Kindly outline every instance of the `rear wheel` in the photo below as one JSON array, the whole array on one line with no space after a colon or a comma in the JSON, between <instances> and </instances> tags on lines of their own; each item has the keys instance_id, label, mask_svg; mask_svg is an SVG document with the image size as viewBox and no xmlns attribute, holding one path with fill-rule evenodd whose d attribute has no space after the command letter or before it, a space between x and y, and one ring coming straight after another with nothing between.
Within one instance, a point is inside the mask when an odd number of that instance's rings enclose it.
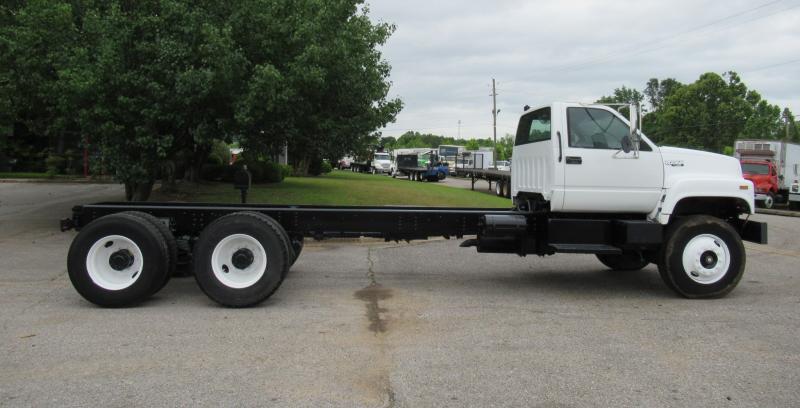
<instances>
[{"instance_id":1,"label":"rear wheel","mask_svg":"<svg viewBox=\"0 0 800 408\"><path fill-rule=\"evenodd\" d=\"M175 273L178 255L178 247L177 242L169 228L156 217L148 213L137 211L128 211L123 214L128 214L142 219L148 222L157 229L164 239L168 249L168 263L167 272L164 276L163 280L154 288L153 295L159 291L168 283L170 279Z\"/></svg>"},{"instance_id":2,"label":"rear wheel","mask_svg":"<svg viewBox=\"0 0 800 408\"><path fill-rule=\"evenodd\" d=\"M154 290L163 282L168 271L169 251L163 235L150 222L135 216L119 213L98 218L82 229L70 246L68 257L68 274L75 289L87 300L95 304L106 307L119 307L128 306L140 302L152 294Z\"/></svg>"},{"instance_id":3,"label":"rear wheel","mask_svg":"<svg viewBox=\"0 0 800 408\"><path fill-rule=\"evenodd\" d=\"M667 238L659 257L659 271L662 278L669 287L682 296L689 298L707 298L724 296L735 288L743 275L746 259L743 244L737 232L727 223L717 218L703 215L681 218L668 228L666 236Z\"/></svg>"},{"instance_id":4,"label":"rear wheel","mask_svg":"<svg viewBox=\"0 0 800 408\"><path fill-rule=\"evenodd\" d=\"M497 196L503 196L503 186L502 181L496 181L495 184L495 192Z\"/></svg>"},{"instance_id":5,"label":"rear wheel","mask_svg":"<svg viewBox=\"0 0 800 408\"><path fill-rule=\"evenodd\" d=\"M278 223L271 218L260 213L240 212L222 217L211 223L201 234L194 251L194 264L195 278L204 293L219 304L230 307L246 307L260 303L273 294L281 284L289 269L291 257L285 231Z\"/></svg>"},{"instance_id":6,"label":"rear wheel","mask_svg":"<svg viewBox=\"0 0 800 408\"><path fill-rule=\"evenodd\" d=\"M633 271L642 269L650 263L646 260L640 252L632 252L624 252L621 254L596 254L598 260L610 269L620 271Z\"/></svg>"}]
</instances>

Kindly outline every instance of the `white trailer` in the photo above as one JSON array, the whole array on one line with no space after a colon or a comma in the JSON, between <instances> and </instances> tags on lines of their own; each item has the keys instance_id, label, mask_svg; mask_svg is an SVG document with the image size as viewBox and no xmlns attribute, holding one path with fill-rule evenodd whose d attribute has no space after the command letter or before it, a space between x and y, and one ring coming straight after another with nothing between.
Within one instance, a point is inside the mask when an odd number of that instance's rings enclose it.
<instances>
[{"instance_id":1,"label":"white trailer","mask_svg":"<svg viewBox=\"0 0 800 408\"><path fill-rule=\"evenodd\" d=\"M459 175L469 175L471 170L477 169L481 170L491 168L494 161L494 153L492 148L481 148L478 150L462 152L456 164L456 170Z\"/></svg>"}]
</instances>

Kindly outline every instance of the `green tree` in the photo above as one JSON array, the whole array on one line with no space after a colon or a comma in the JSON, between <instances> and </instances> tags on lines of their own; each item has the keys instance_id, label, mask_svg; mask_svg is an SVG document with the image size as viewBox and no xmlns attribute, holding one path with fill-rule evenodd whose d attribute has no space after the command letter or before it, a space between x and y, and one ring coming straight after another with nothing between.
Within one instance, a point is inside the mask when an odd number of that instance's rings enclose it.
<instances>
[{"instance_id":1,"label":"green tree","mask_svg":"<svg viewBox=\"0 0 800 408\"><path fill-rule=\"evenodd\" d=\"M660 110L665 99L668 97L683 85L683 84L673 78L667 78L659 81L657 78L651 78L647 83L643 93L644 93L650 106L650 112Z\"/></svg>"},{"instance_id":2,"label":"green tree","mask_svg":"<svg viewBox=\"0 0 800 408\"><path fill-rule=\"evenodd\" d=\"M704 73L696 82L679 88L663 102L662 108L656 119L658 132L657 137L664 144L688 147L717 152L722 152L725 146L732 146L736 138L743 134L748 120L761 121L761 117L755 112L754 107L759 105L761 101L759 94L748 90L736 72L729 72L721 76L715 73ZM765 113L772 109L764 108Z\"/></svg>"},{"instance_id":3,"label":"green tree","mask_svg":"<svg viewBox=\"0 0 800 408\"><path fill-rule=\"evenodd\" d=\"M465 144L465 149L467 150L474 151L478 150L480 146L478 141L475 139L469 139Z\"/></svg>"},{"instance_id":4,"label":"green tree","mask_svg":"<svg viewBox=\"0 0 800 408\"><path fill-rule=\"evenodd\" d=\"M334 158L379 143L374 131L392 121L402 106L400 99L388 99L390 66L382 58L379 48L393 32L394 26L383 23L373 24L368 17L369 10L361 1L351 0L326 1L314 0L283 2L253 0L244 2L247 7L238 7L232 18L233 34L250 63L251 79L247 82L243 97L237 107L237 119L242 125L241 144L246 149L267 154L288 143L290 156L295 158L295 170L302 174L306 173L310 163L327 154Z\"/></svg>"}]
</instances>

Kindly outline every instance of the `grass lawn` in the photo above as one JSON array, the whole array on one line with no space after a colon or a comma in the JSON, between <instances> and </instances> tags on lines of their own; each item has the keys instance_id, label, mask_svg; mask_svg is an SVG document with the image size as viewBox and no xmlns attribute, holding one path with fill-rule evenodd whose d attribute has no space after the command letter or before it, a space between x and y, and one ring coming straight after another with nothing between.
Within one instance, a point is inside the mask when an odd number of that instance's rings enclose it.
<instances>
[{"instance_id":1,"label":"grass lawn","mask_svg":"<svg viewBox=\"0 0 800 408\"><path fill-rule=\"evenodd\" d=\"M283 183L254 185L248 193L248 203L281 204L342 205L405 205L462 207L510 208L511 200L465 189L449 187L435 183L409 181L405 179L395 179L385 176L355 173L347 171L335 171L329 174L318 177L289 177ZM240 199L239 192L228 183L207 183L188 190L183 190L180 199L196 202L229 203L238 203Z\"/></svg>"},{"instance_id":2,"label":"grass lawn","mask_svg":"<svg viewBox=\"0 0 800 408\"><path fill-rule=\"evenodd\" d=\"M0 172L0 179L46 179L50 177L46 173L24 172Z\"/></svg>"}]
</instances>

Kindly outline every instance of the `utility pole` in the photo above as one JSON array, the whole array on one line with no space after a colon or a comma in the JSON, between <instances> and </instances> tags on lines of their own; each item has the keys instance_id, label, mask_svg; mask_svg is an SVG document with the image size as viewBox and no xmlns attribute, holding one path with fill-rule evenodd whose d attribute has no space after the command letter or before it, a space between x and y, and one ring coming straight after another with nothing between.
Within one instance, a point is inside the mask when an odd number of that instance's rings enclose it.
<instances>
[{"instance_id":1,"label":"utility pole","mask_svg":"<svg viewBox=\"0 0 800 408\"><path fill-rule=\"evenodd\" d=\"M497 124L497 115L499 112L496 107L496 96L497 96L495 80L496 79L492 78L492 93L491 95L493 99L493 107L492 111L493 119L493 143L494 149L493 156L493 168L497 168L496 164L498 152L497 150L496 135L497 134L496 130Z\"/></svg>"},{"instance_id":2,"label":"utility pole","mask_svg":"<svg viewBox=\"0 0 800 408\"><path fill-rule=\"evenodd\" d=\"M461 125L461 121L459 118L458 123L458 134L457 139L461 140L460 139L460 136L461 132L460 134Z\"/></svg>"}]
</instances>

